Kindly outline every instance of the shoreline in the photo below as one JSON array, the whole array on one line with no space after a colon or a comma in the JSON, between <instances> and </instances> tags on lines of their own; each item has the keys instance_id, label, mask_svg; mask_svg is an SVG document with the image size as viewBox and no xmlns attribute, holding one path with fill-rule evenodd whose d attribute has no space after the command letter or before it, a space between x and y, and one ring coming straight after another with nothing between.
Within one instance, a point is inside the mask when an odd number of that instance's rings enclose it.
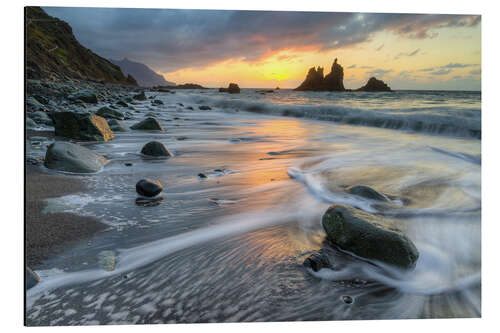
<instances>
[{"instance_id":1,"label":"shoreline","mask_svg":"<svg viewBox=\"0 0 500 333\"><path fill-rule=\"evenodd\" d=\"M37 268L46 260L63 251L69 246L76 241L89 238L95 234L104 230L109 227L95 218L68 213L42 213L46 205L45 200L49 198L58 197L83 191L88 189L83 180L58 174L49 174L42 171L39 166L33 165L26 161L25 166L25 217L24 221L25 233L25 257L26 265L33 269ZM33 132L40 136L50 136L49 132ZM33 134L28 131L25 136L29 138Z\"/></svg>"}]
</instances>

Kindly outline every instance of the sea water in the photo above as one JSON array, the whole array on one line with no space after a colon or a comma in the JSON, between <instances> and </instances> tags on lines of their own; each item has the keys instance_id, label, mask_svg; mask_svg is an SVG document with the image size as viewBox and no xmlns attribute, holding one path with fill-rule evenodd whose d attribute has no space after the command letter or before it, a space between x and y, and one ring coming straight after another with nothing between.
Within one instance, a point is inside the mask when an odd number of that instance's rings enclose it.
<instances>
[{"instance_id":1,"label":"sea water","mask_svg":"<svg viewBox=\"0 0 500 333\"><path fill-rule=\"evenodd\" d=\"M39 267L43 280L27 293L27 324L32 325L63 325L129 323L210 322L305 320L478 317L481 313L481 94L476 92L402 91L388 93L332 92L296 92L284 89L262 95L254 89L243 89L241 94L228 95L212 90L182 91L146 94L164 101L165 105L153 106L149 100L135 106L134 119L124 121L130 127L148 114L156 117L167 131L159 133L135 131L117 133L114 140L100 144L86 143L88 147L106 156L111 161L100 172L89 176L67 175L84 179L89 185L89 191L49 200L48 207L96 217L111 227L107 231L72 246ZM416 269L406 272L351 256L327 244L320 217L332 202L351 205L395 221L421 252ZM163 200L159 205L147 207L136 205L135 182L146 177L157 179L164 185ZM381 211L374 202L347 193L343 190L350 185L367 185L393 198L391 208ZM333 268L312 272L302 266L303 260L314 250L329 248ZM146 159L140 153L142 146L153 139L164 143L175 156L168 159ZM116 254L113 271L106 270L99 266L99 253L110 251ZM44 146L32 146L27 142L27 155L44 156ZM198 110L200 105L209 105L213 110ZM343 296L353 297L350 305L343 301ZM197 177L203 172L208 178Z\"/></svg>"}]
</instances>

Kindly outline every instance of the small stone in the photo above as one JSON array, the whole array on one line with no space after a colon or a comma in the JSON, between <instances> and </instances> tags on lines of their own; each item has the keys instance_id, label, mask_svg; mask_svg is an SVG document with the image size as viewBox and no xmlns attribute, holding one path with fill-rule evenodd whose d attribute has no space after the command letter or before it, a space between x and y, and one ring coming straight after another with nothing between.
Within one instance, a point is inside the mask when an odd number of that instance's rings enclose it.
<instances>
[{"instance_id":1,"label":"small stone","mask_svg":"<svg viewBox=\"0 0 500 333\"><path fill-rule=\"evenodd\" d=\"M161 197L157 197L155 198L137 198L135 202L136 204L136 205L144 207L150 207L157 206L163 202L163 198Z\"/></svg>"},{"instance_id":2,"label":"small stone","mask_svg":"<svg viewBox=\"0 0 500 333\"><path fill-rule=\"evenodd\" d=\"M147 197L153 197L157 195L162 191L163 187L161 183L159 181L151 179L141 179L136 185L136 190L138 194Z\"/></svg>"},{"instance_id":3,"label":"small stone","mask_svg":"<svg viewBox=\"0 0 500 333\"><path fill-rule=\"evenodd\" d=\"M125 164L125 166L132 166L133 164L129 162L127 162L123 164Z\"/></svg>"},{"instance_id":4,"label":"small stone","mask_svg":"<svg viewBox=\"0 0 500 333\"><path fill-rule=\"evenodd\" d=\"M204 174L202 173L201 172L200 174L199 172L198 177L204 179L208 177Z\"/></svg>"},{"instance_id":5,"label":"small stone","mask_svg":"<svg viewBox=\"0 0 500 333\"><path fill-rule=\"evenodd\" d=\"M352 297L350 296L344 295L346 296L342 296L342 301L343 299L344 303L348 304L352 304L354 301Z\"/></svg>"},{"instance_id":6,"label":"small stone","mask_svg":"<svg viewBox=\"0 0 500 333\"><path fill-rule=\"evenodd\" d=\"M199 110L212 110L212 108L208 106L204 105L200 106L199 105Z\"/></svg>"}]
</instances>

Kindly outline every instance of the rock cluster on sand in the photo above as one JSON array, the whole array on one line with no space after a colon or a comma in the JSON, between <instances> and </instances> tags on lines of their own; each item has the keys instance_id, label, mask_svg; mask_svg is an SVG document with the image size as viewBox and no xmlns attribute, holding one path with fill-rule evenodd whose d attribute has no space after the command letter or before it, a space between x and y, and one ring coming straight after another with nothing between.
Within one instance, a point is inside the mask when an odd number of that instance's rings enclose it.
<instances>
[{"instance_id":1,"label":"rock cluster on sand","mask_svg":"<svg viewBox=\"0 0 500 333\"><path fill-rule=\"evenodd\" d=\"M376 92L381 91L392 91L390 87L385 83L381 80L376 79L375 77L371 77L365 85L357 90L358 91Z\"/></svg>"},{"instance_id":2,"label":"rock cluster on sand","mask_svg":"<svg viewBox=\"0 0 500 333\"><path fill-rule=\"evenodd\" d=\"M94 173L98 171L107 163L107 159L101 155L79 145L67 142L58 141L50 145L47 150L44 163L45 167L61 171L77 173Z\"/></svg>"},{"instance_id":3,"label":"rock cluster on sand","mask_svg":"<svg viewBox=\"0 0 500 333\"><path fill-rule=\"evenodd\" d=\"M152 141L143 146L141 153L144 155L158 157L167 157L172 156L172 154L165 145L164 145L160 142L154 141Z\"/></svg>"},{"instance_id":4,"label":"rock cluster on sand","mask_svg":"<svg viewBox=\"0 0 500 333\"><path fill-rule=\"evenodd\" d=\"M141 179L136 185L136 190L139 195L147 197L153 197L157 195L162 191L163 187L161 183L159 181L151 179Z\"/></svg>"},{"instance_id":5,"label":"rock cluster on sand","mask_svg":"<svg viewBox=\"0 0 500 333\"><path fill-rule=\"evenodd\" d=\"M327 209L322 218L322 224L329 240L343 250L350 252L360 257L378 261L401 268L408 269L414 267L419 256L419 252L411 240L406 237L403 233L388 221L379 217L346 205L334 204Z\"/></svg>"},{"instance_id":6,"label":"rock cluster on sand","mask_svg":"<svg viewBox=\"0 0 500 333\"><path fill-rule=\"evenodd\" d=\"M344 75L342 66L337 63L337 59L335 59L331 69L330 73L324 77L323 68L319 66L316 70L314 67L310 68L310 69L304 82L298 87L294 90L301 91L345 91L343 83L343 79Z\"/></svg>"},{"instance_id":7,"label":"rock cluster on sand","mask_svg":"<svg viewBox=\"0 0 500 333\"><path fill-rule=\"evenodd\" d=\"M53 113L55 125L55 135L58 136L79 140L90 141L107 141L113 139L114 135L105 119L99 116L85 113L79 113L66 111L64 112L57 112Z\"/></svg>"},{"instance_id":8,"label":"rock cluster on sand","mask_svg":"<svg viewBox=\"0 0 500 333\"><path fill-rule=\"evenodd\" d=\"M103 106L105 107L101 107L96 113L96 115L100 116L107 119L113 119L122 120L124 119L124 115L120 112L109 107Z\"/></svg>"},{"instance_id":9,"label":"rock cluster on sand","mask_svg":"<svg viewBox=\"0 0 500 333\"><path fill-rule=\"evenodd\" d=\"M228 87L229 88L219 88L219 92L226 92L232 94L236 93L240 93L240 89L238 85L235 83L230 83Z\"/></svg>"},{"instance_id":10,"label":"rock cluster on sand","mask_svg":"<svg viewBox=\"0 0 500 333\"><path fill-rule=\"evenodd\" d=\"M131 126L131 129L136 130L147 130L164 131L163 127L161 125L156 119L152 117L148 117L140 122L135 124Z\"/></svg>"}]
</instances>

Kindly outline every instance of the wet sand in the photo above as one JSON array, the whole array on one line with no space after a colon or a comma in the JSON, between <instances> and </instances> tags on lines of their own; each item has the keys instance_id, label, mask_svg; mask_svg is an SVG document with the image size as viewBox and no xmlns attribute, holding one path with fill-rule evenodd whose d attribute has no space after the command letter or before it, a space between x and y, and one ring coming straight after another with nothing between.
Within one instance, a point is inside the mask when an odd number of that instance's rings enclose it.
<instances>
[{"instance_id":1,"label":"wet sand","mask_svg":"<svg viewBox=\"0 0 500 333\"><path fill-rule=\"evenodd\" d=\"M104 230L107 226L94 218L81 216L69 213L42 213L45 206L45 199L83 191L87 188L82 180L74 177L44 173L40 166L32 165L28 162L26 166L25 191L25 222L26 262L28 266L35 268L45 259L65 249L66 246L77 240L85 239L98 232Z\"/></svg>"}]
</instances>

